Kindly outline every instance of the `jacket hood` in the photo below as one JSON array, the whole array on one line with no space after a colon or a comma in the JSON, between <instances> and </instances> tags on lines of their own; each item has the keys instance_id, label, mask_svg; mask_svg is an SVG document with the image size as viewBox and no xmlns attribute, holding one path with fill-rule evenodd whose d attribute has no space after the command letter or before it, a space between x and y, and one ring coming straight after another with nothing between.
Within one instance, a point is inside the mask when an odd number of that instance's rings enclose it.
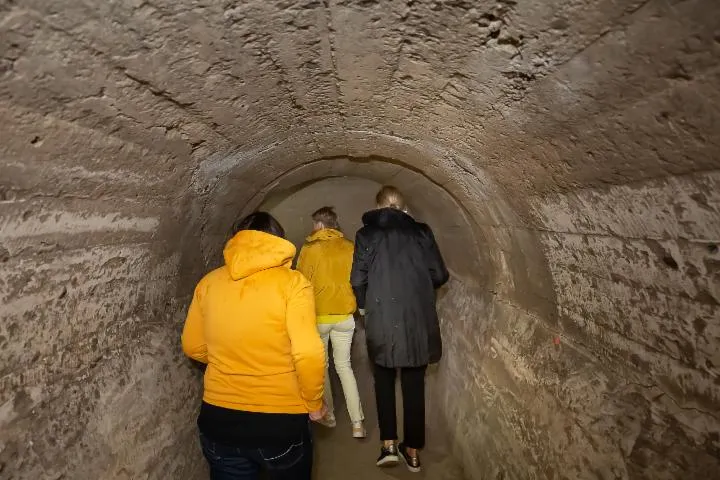
<instances>
[{"instance_id":1,"label":"jacket hood","mask_svg":"<svg viewBox=\"0 0 720 480\"><path fill-rule=\"evenodd\" d=\"M268 233L251 230L242 230L226 243L223 253L224 258L232 279L237 280L247 277L255 273L271 268L282 266L290 267L296 252L296 248L291 242Z\"/></svg>"},{"instance_id":2,"label":"jacket hood","mask_svg":"<svg viewBox=\"0 0 720 480\"><path fill-rule=\"evenodd\" d=\"M405 224L415 223L415 220L408 214L395 208L381 208L366 212L362 218L363 224L382 227L391 226L397 226Z\"/></svg>"},{"instance_id":3,"label":"jacket hood","mask_svg":"<svg viewBox=\"0 0 720 480\"><path fill-rule=\"evenodd\" d=\"M318 240L328 240L336 238L342 238L344 237L343 233L335 229L326 228L315 231L307 237L305 241L310 242Z\"/></svg>"}]
</instances>

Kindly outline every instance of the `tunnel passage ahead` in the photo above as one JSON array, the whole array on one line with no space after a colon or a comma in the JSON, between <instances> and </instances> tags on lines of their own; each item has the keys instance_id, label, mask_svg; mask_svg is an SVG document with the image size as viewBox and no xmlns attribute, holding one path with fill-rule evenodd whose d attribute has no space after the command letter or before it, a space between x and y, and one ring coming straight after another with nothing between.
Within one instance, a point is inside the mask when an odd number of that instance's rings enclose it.
<instances>
[{"instance_id":1,"label":"tunnel passage ahead","mask_svg":"<svg viewBox=\"0 0 720 480\"><path fill-rule=\"evenodd\" d=\"M131 479L204 478L193 425L201 379L181 355L177 337L194 283L216 263L230 224L238 214L315 180L346 176L402 186L436 231L454 273L440 300L446 355L433 378L434 410L449 434L451 450L470 478L541 479L653 479L710 478L720 466L720 171L720 40L720 3L710 0L491 1L300 1L120 0L112 2L19 0L0 2L0 476L19 479L96 478Z\"/></svg>"}]
</instances>

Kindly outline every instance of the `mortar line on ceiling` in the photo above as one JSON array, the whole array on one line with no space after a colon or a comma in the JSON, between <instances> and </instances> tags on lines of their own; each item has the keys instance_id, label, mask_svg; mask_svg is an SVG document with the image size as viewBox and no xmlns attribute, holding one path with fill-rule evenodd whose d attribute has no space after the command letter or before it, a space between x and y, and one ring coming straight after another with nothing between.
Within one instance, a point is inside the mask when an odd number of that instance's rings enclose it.
<instances>
[{"instance_id":1,"label":"mortar line on ceiling","mask_svg":"<svg viewBox=\"0 0 720 480\"><path fill-rule=\"evenodd\" d=\"M332 19L332 10L330 4L330 0L323 0L322 4L324 7L326 19L327 38L330 49L330 57L332 68L332 74L337 100L337 113L339 116L342 123L342 127L341 131L344 133L346 129L346 114L342 97L342 90L340 86L340 80L337 62L335 35L335 30Z\"/></svg>"}]
</instances>

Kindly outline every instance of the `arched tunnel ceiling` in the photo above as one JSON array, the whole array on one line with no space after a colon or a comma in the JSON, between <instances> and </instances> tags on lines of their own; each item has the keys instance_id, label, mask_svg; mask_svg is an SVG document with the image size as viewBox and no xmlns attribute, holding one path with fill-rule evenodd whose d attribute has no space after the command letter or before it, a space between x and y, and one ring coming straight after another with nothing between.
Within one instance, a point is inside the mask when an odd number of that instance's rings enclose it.
<instances>
[{"instance_id":1,"label":"arched tunnel ceiling","mask_svg":"<svg viewBox=\"0 0 720 480\"><path fill-rule=\"evenodd\" d=\"M427 214L456 273L439 301L446 355L432 380L434 406L450 435L450 447L472 478L710 478L719 469L720 346L720 2L713 0L342 1L196 0L0 0L0 379L0 470L25 478L201 478L193 424L199 381L174 344L195 282L213 263L235 216L290 187L328 176L355 175L375 181L400 183ZM474 243L479 254L465 256Z\"/></svg>"},{"instance_id":2,"label":"arched tunnel ceiling","mask_svg":"<svg viewBox=\"0 0 720 480\"><path fill-rule=\"evenodd\" d=\"M239 146L261 148L296 135L312 135L312 142L294 148L311 150L314 157L323 157L327 148L343 143L343 131L367 131L416 140L428 139L469 157L501 183L524 192L603 183L617 183L712 168L718 144L717 129L708 128L717 120L717 32L711 19L718 7L706 1L501 2L263 1L239 2L192 1L54 2L28 0L3 3L2 38L6 40L1 91L8 123L19 123L35 114L48 114L61 125L63 120L144 147L155 165L170 155L181 172L212 154L224 153ZM658 135L667 139L661 150L655 145ZM39 141L52 135L52 125Z\"/></svg>"},{"instance_id":3,"label":"arched tunnel ceiling","mask_svg":"<svg viewBox=\"0 0 720 480\"><path fill-rule=\"evenodd\" d=\"M203 161L195 172L192 185L201 195L195 216L201 224L200 248L209 264L219 258L219 250L227 236L228 228L238 214L238 205L247 213L261 204L266 195L314 179L330 175L357 175L383 183L395 183L403 186L413 202L419 205L437 230L440 241L449 251L449 264L459 276L487 291L499 292L510 297L522 296L521 302L547 312L552 310L548 303L552 297L551 284L537 238L523 226L523 221L511 207L511 200L470 160L427 141L412 141L394 136L347 130L342 137L344 143L331 146L336 139L329 135L325 158L312 158L313 152L297 149L297 145L309 145L311 138L296 137L291 141L272 144L259 151L236 151L230 155L214 156ZM515 258L509 260L510 251Z\"/></svg>"},{"instance_id":4,"label":"arched tunnel ceiling","mask_svg":"<svg viewBox=\"0 0 720 480\"><path fill-rule=\"evenodd\" d=\"M292 196L295 191L324 178L351 176L373 181L374 185L395 183L403 186L403 190L407 196L411 212L418 220L431 223L440 244L448 252L454 252L448 258L449 266L453 273L473 283L487 284L493 268L491 257L488 250L492 248L486 236L493 233L488 226L475 225L470 213L462 203L448 192L441 184L400 162L382 157L349 158L345 157L333 157L305 163L280 175L273 181L256 192L249 200L239 200L232 193L241 193L244 189L237 189L236 176L227 176L226 189L229 193L222 198L213 198L208 202L209 208L214 209L219 205L227 205L220 214L212 216L216 226L208 225L203 232L209 234L205 239L205 249L210 251L209 258L218 258L219 248L227 234L227 222L239 213L231 205L245 205L242 214L249 213L273 198ZM318 198L305 207L304 215L308 215L314 210L326 204L332 205L337 200L333 197L350 196L352 192L346 192L339 188L327 199ZM372 208L378 187L368 191L366 184L361 198L347 198ZM223 226L224 230L212 235L217 226ZM355 212L357 218L353 221L359 221L363 211ZM478 217L487 212L477 212Z\"/></svg>"}]
</instances>

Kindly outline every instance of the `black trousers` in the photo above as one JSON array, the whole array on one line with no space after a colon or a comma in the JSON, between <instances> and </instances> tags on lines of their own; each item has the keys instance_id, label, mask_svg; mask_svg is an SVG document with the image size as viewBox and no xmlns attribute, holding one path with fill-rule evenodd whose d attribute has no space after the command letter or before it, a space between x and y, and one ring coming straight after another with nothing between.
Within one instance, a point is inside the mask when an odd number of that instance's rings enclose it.
<instances>
[{"instance_id":1,"label":"black trousers","mask_svg":"<svg viewBox=\"0 0 720 480\"><path fill-rule=\"evenodd\" d=\"M401 368L401 386L403 401L403 424L404 442L409 448L423 449L425 442L425 379L426 365L421 367ZM397 440L396 397L395 393L396 369L374 365L374 376L376 400L381 440Z\"/></svg>"}]
</instances>

